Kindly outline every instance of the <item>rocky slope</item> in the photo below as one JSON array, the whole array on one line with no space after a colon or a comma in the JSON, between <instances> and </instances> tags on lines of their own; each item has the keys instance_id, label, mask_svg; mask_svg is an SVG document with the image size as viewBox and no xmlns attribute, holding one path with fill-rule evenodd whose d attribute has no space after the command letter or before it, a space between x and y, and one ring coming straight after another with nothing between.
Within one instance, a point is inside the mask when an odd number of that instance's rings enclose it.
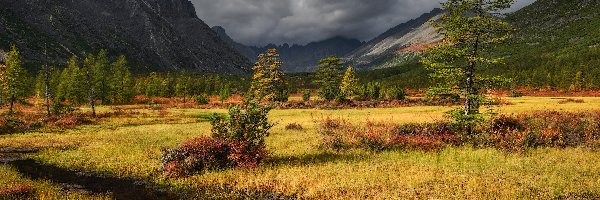
<instances>
[{"instance_id":1,"label":"rocky slope","mask_svg":"<svg viewBox=\"0 0 600 200\"><path fill-rule=\"evenodd\" d=\"M431 25L430 20L435 20L444 11L440 9L435 9L429 13L424 14L420 17L399 25L387 31L354 51L346 56L346 60L351 64L361 68L370 68L382 65L391 60L409 60L414 57L414 53L422 50L427 46L433 44L442 40L442 37L438 34L436 29Z\"/></svg>"},{"instance_id":2,"label":"rocky slope","mask_svg":"<svg viewBox=\"0 0 600 200\"><path fill-rule=\"evenodd\" d=\"M0 48L8 49L9 45L16 44L21 50L26 60L33 65L44 62L62 63L73 54L79 56L105 48L112 54L123 53L135 66L148 66L145 68L135 68L136 71L162 70L166 71L184 69L199 72L216 72L237 73L246 72L250 65L249 61L220 39L218 35L198 17L192 4L187 0L0 0ZM49 50L47 54L43 53L46 46Z\"/></svg>"}]
</instances>

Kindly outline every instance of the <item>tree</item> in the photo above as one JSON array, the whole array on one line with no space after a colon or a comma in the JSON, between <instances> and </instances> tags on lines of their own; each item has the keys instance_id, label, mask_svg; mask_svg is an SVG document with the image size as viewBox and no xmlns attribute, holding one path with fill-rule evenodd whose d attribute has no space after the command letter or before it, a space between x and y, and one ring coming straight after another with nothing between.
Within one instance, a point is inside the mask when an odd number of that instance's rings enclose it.
<instances>
[{"instance_id":1,"label":"tree","mask_svg":"<svg viewBox=\"0 0 600 200\"><path fill-rule=\"evenodd\" d=\"M282 61L280 61L279 54L276 49L270 49L264 54L260 54L256 63L253 68L254 72L251 86L246 98L251 100L260 101L264 100L271 101L287 101L289 95L287 90L288 88L287 83L285 80L285 74L281 70Z\"/></svg>"},{"instance_id":2,"label":"tree","mask_svg":"<svg viewBox=\"0 0 600 200\"><path fill-rule=\"evenodd\" d=\"M0 83L2 83L2 87L6 97L9 98L10 105L9 109L9 113L14 113L14 106L15 102L21 100L27 96L27 90L29 81L28 74L25 68L22 67L21 55L19 50L13 45L10 50L7 54L5 60L6 66L0 69Z\"/></svg>"},{"instance_id":3,"label":"tree","mask_svg":"<svg viewBox=\"0 0 600 200\"><path fill-rule=\"evenodd\" d=\"M111 65L112 71L113 73L111 82L114 86L112 92L112 102L120 103L121 104L128 103L133 97L133 80L130 72L127 65L127 61L124 55L120 55Z\"/></svg>"},{"instance_id":4,"label":"tree","mask_svg":"<svg viewBox=\"0 0 600 200\"><path fill-rule=\"evenodd\" d=\"M98 67L98 66L95 61L95 57L91 54L88 54L84 62L83 68L86 79L86 84L88 92L89 101L92 111L92 116L96 118L95 105L96 97L96 93L94 84L97 80L95 76L94 69Z\"/></svg>"},{"instance_id":5,"label":"tree","mask_svg":"<svg viewBox=\"0 0 600 200\"><path fill-rule=\"evenodd\" d=\"M223 102L228 99L231 95L230 89L230 85L228 84L227 84L221 88L219 95L219 101L220 99L221 103L225 103Z\"/></svg>"},{"instance_id":6,"label":"tree","mask_svg":"<svg viewBox=\"0 0 600 200\"><path fill-rule=\"evenodd\" d=\"M182 97L183 97L183 101L185 104L186 100L186 96L191 95L192 83L192 79L189 75L185 70L184 70L179 73L179 74L176 81L176 85L175 88L177 96Z\"/></svg>"},{"instance_id":7,"label":"tree","mask_svg":"<svg viewBox=\"0 0 600 200\"><path fill-rule=\"evenodd\" d=\"M79 62L76 56L72 56L68 61L66 67L60 74L59 82L55 93L54 104L61 103L67 101L71 103L79 104L84 103L87 95L86 92L87 91L85 70L81 69Z\"/></svg>"},{"instance_id":8,"label":"tree","mask_svg":"<svg viewBox=\"0 0 600 200\"><path fill-rule=\"evenodd\" d=\"M349 99L353 99L360 94L358 94L358 93L360 89L360 86L358 82L358 79L355 72L354 71L352 66L348 67L345 73L340 86L340 89L344 97Z\"/></svg>"},{"instance_id":9,"label":"tree","mask_svg":"<svg viewBox=\"0 0 600 200\"><path fill-rule=\"evenodd\" d=\"M449 0L441 6L446 10L446 14L433 24L439 29L439 33L446 39L442 43L428 49L426 55L422 61L432 73L432 77L445 79L450 85L459 87L465 100L464 108L461 112L454 115L456 121L467 122L467 132L471 132L471 122L478 121L480 101L481 97L480 90L485 86L477 84L481 79L476 73L478 69L501 63L502 59L490 57L489 53L493 48L507 40L513 30L510 25L498 16L500 12L508 8L513 4L515 0Z\"/></svg>"},{"instance_id":10,"label":"tree","mask_svg":"<svg viewBox=\"0 0 600 200\"><path fill-rule=\"evenodd\" d=\"M334 57L320 59L318 69L316 73L316 79L314 83L319 86L318 96L326 100L332 100L341 94L340 87L342 76L343 65L340 58Z\"/></svg>"},{"instance_id":11,"label":"tree","mask_svg":"<svg viewBox=\"0 0 600 200\"><path fill-rule=\"evenodd\" d=\"M101 100L103 104L109 104L111 99L110 98L110 94L114 85L110 81L114 71L111 71L111 66L109 63L106 50L101 49L96 56L93 61L92 75L92 79L95 90L96 96L99 100Z\"/></svg>"}]
</instances>

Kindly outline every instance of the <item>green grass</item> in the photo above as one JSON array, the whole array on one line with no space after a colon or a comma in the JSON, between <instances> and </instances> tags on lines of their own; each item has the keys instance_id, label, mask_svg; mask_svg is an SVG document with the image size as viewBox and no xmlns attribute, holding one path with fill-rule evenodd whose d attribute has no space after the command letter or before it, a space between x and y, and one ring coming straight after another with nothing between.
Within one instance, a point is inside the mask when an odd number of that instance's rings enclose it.
<instances>
[{"instance_id":1,"label":"green grass","mask_svg":"<svg viewBox=\"0 0 600 200\"><path fill-rule=\"evenodd\" d=\"M70 169L96 172L120 177L146 179L175 191L201 191L199 195L209 192L222 198L237 197L224 191L205 191L207 187L221 188L228 187L240 191L267 191L304 198L333 199L403 199L407 198L460 199L544 199L567 197L600 197L600 153L584 148L554 149L536 149L523 154L512 154L492 149L448 148L439 152L397 151L374 153L359 150L341 153L328 153L317 149L321 137L315 131L315 122L327 116L343 118L353 122L380 121L399 123L428 122L443 119L443 113L453 108L447 107L408 107L404 108L343 110L273 110L269 119L277 123L267 141L268 148L273 154L272 158L256 169L235 169L211 172L182 179L165 179L160 172L160 149L176 146L185 139L210 133L210 126L202 116L215 112L226 112L221 110L171 109L168 115L159 118L157 111L145 111L148 116L139 116L107 119L101 123L59 133L33 133L5 136L0 136L0 147L53 147L30 156L36 160ZM583 111L600 109L600 98L583 98L585 103L558 104L561 99L524 97L508 99L515 105L500 107L501 113L516 113L540 110ZM64 195L57 184L46 181L35 181L20 177L12 167L0 166L0 175L7 178L0 182L0 189L17 184L29 184L36 188L36 195L50 198ZM283 128L292 121L300 124L306 129L302 131L288 131ZM81 197L92 198L84 194L71 193ZM102 112L111 110L103 107Z\"/></svg>"}]
</instances>

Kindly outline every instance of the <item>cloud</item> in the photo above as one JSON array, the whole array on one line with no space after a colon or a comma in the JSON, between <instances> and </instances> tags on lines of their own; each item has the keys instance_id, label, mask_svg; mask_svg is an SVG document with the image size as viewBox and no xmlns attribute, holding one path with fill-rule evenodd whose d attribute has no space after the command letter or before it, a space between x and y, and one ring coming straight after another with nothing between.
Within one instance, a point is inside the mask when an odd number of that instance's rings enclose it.
<instances>
[{"instance_id":1,"label":"cloud","mask_svg":"<svg viewBox=\"0 0 600 200\"><path fill-rule=\"evenodd\" d=\"M304 44L309 42L321 40L337 36L342 36L364 40L370 40L390 28L414 18L439 6L439 0L217 0L190 0L195 6L199 17L211 26L223 26L234 40L249 45L263 45L271 43L280 44L284 43L295 44ZM525 5L534 0L519 0L518 7Z\"/></svg>"}]
</instances>

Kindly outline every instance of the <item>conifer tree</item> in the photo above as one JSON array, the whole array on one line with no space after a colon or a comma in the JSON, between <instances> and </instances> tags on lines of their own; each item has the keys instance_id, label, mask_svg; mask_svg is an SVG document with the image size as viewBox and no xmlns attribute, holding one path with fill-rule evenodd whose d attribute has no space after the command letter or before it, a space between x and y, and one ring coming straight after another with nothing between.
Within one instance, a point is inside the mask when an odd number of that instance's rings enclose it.
<instances>
[{"instance_id":1,"label":"conifer tree","mask_svg":"<svg viewBox=\"0 0 600 200\"><path fill-rule=\"evenodd\" d=\"M266 54L261 54L258 56L258 60L253 68L254 72L252 83L246 98L257 101L267 100L268 101L286 101L289 96L287 89L287 83L284 78L285 74L281 70L282 61L280 61L279 54L276 49L269 49Z\"/></svg>"},{"instance_id":2,"label":"conifer tree","mask_svg":"<svg viewBox=\"0 0 600 200\"><path fill-rule=\"evenodd\" d=\"M106 50L101 49L94 59L91 77L93 81L94 89L95 87L96 98L100 100L104 104L110 104L110 92L111 94L113 84L110 81L113 74L111 67L109 63Z\"/></svg>"},{"instance_id":3,"label":"conifer tree","mask_svg":"<svg viewBox=\"0 0 600 200\"><path fill-rule=\"evenodd\" d=\"M96 78L97 73L94 73L95 69L98 69L98 66L95 60L95 58L92 54L88 54L85 59L84 62L83 69L85 76L86 84L88 92L89 101L92 111L92 117L96 117L95 105L96 103L96 93L95 88L96 88L94 83L97 83Z\"/></svg>"},{"instance_id":4,"label":"conifer tree","mask_svg":"<svg viewBox=\"0 0 600 200\"><path fill-rule=\"evenodd\" d=\"M352 99L359 95L359 93L358 95L360 84L359 86L358 79L355 72L354 71L352 66L351 66L349 67L348 67L345 73L340 86L340 89L345 98Z\"/></svg>"},{"instance_id":5,"label":"conifer tree","mask_svg":"<svg viewBox=\"0 0 600 200\"><path fill-rule=\"evenodd\" d=\"M479 119L479 108L481 96L480 90L484 87L479 84L482 77L477 76L478 69L501 63L501 59L492 57L487 54L499 44L507 40L512 30L511 26L501 18L496 15L513 4L514 0L449 0L441 5L446 10L446 14L441 17L439 21L434 22L440 33L446 39L442 43L427 50L426 56L422 61L432 73L432 77L444 78L452 86L456 86L461 89L465 103L463 111L454 114L455 120L460 123L465 123L469 133L473 124Z\"/></svg>"},{"instance_id":6,"label":"conifer tree","mask_svg":"<svg viewBox=\"0 0 600 200\"><path fill-rule=\"evenodd\" d=\"M133 80L130 72L127 65L127 61L124 55L120 55L111 65L112 71L113 73L111 83L113 85L111 94L112 98L112 102L117 102L115 103L123 104L129 102L133 97Z\"/></svg>"},{"instance_id":7,"label":"conifer tree","mask_svg":"<svg viewBox=\"0 0 600 200\"><path fill-rule=\"evenodd\" d=\"M320 60L316 76L315 84L319 86L318 94L322 99L329 100L333 100L341 94L340 87L341 82L342 78L342 74L343 66L340 58L334 57L328 57Z\"/></svg>"},{"instance_id":8,"label":"conifer tree","mask_svg":"<svg viewBox=\"0 0 600 200\"><path fill-rule=\"evenodd\" d=\"M176 86L175 88L177 96L182 97L185 104L186 100L186 97L188 97L188 95L191 95L192 84L192 80L190 76L187 72L188 71L182 70L179 74L176 81Z\"/></svg>"},{"instance_id":9,"label":"conifer tree","mask_svg":"<svg viewBox=\"0 0 600 200\"><path fill-rule=\"evenodd\" d=\"M18 101L24 99L27 95L27 89L29 81L28 74L25 68L23 68L22 64L20 51L13 45L10 50L7 54L5 60L5 66L0 71L0 82L6 97L9 99L9 113L14 113L14 104Z\"/></svg>"},{"instance_id":10,"label":"conifer tree","mask_svg":"<svg viewBox=\"0 0 600 200\"><path fill-rule=\"evenodd\" d=\"M85 102L87 94L86 77L85 70L80 67L79 62L76 56L72 56L68 61L66 67L60 75L59 81L54 99L55 103L61 103L65 101L76 104L80 104Z\"/></svg>"}]
</instances>

